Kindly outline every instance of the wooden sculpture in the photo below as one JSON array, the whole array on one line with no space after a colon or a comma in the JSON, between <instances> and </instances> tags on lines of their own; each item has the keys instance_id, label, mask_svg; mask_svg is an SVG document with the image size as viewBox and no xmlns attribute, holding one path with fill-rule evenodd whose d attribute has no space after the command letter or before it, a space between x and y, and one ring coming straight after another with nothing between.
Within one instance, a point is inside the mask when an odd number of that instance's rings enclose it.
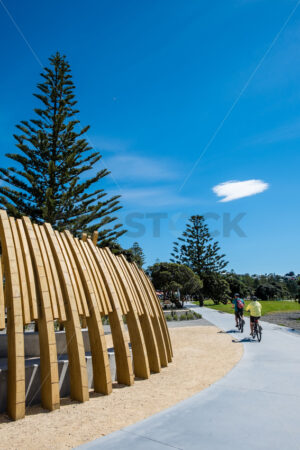
<instances>
[{"instance_id":1,"label":"wooden sculpture","mask_svg":"<svg viewBox=\"0 0 300 450\"><path fill-rule=\"evenodd\" d=\"M71 233L54 231L50 224L32 224L29 218L16 219L8 217L6 211L0 209L0 239L2 251L0 269L0 329L7 329L8 343L8 365L7 410L10 417L15 420L25 417L25 379L24 326L35 321L38 330L40 347L41 401L44 409L53 410L60 407L60 401L57 352L54 325L54 319L65 329L69 364L71 398L83 402L89 399L88 380L84 346L81 325L85 325L88 329L93 371L94 390L105 395L112 392L112 381L105 337L101 318L108 315L115 353L117 381L128 386L133 385L134 377L149 378L151 372L158 372L172 360L172 346L166 322L153 286L143 271L122 256L114 256L110 250L97 247L97 232L90 240L85 233L81 240L73 237ZM123 318L125 316L132 350L132 359ZM7 315L7 325L5 321L5 310Z\"/></svg>"}]
</instances>

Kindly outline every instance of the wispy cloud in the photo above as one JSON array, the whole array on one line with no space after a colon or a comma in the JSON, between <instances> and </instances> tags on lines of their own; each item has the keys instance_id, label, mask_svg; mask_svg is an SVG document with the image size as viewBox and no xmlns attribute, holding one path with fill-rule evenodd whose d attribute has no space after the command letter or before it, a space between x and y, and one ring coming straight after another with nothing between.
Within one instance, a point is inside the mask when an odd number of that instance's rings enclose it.
<instances>
[{"instance_id":1,"label":"wispy cloud","mask_svg":"<svg viewBox=\"0 0 300 450\"><path fill-rule=\"evenodd\" d=\"M149 157L148 153L132 150L132 142L122 139L99 136L89 136L89 140L92 147L103 155L101 162L112 174L115 180L120 181L128 181L132 182L139 181L147 182L166 181L166 182L180 178L180 171L175 165L172 159L159 156L153 156ZM93 170L95 172L101 169L100 165ZM88 176L92 176L89 172Z\"/></svg>"},{"instance_id":2,"label":"wispy cloud","mask_svg":"<svg viewBox=\"0 0 300 450\"><path fill-rule=\"evenodd\" d=\"M126 152L126 154L119 154L105 159L107 167L111 168L114 175L118 180L126 180L135 181L139 180L148 181L168 181L176 179L179 175L173 165L172 161L166 160L168 159L154 157L152 158Z\"/></svg>"},{"instance_id":3,"label":"wispy cloud","mask_svg":"<svg viewBox=\"0 0 300 450\"><path fill-rule=\"evenodd\" d=\"M126 150L130 147L131 143L129 140L108 137L102 136L95 136L89 135L88 138L93 148L101 152L102 153L103 151L108 152L122 152Z\"/></svg>"},{"instance_id":4,"label":"wispy cloud","mask_svg":"<svg viewBox=\"0 0 300 450\"><path fill-rule=\"evenodd\" d=\"M186 197L176 193L176 190L171 186L167 186L163 187L141 187L122 189L122 200L128 205L134 205L138 207L148 207L157 208L171 206L187 206L200 205L203 201L198 197Z\"/></svg>"},{"instance_id":5,"label":"wispy cloud","mask_svg":"<svg viewBox=\"0 0 300 450\"><path fill-rule=\"evenodd\" d=\"M247 141L245 145L264 145L275 144L281 142L296 140L300 139L300 118L291 123L282 125L272 130L268 130L261 134Z\"/></svg>"},{"instance_id":6,"label":"wispy cloud","mask_svg":"<svg viewBox=\"0 0 300 450\"><path fill-rule=\"evenodd\" d=\"M219 197L224 197L219 202L227 202L238 199L254 195L262 192L269 188L269 184L262 181L263 180L250 179L252 180L240 181L228 181L217 185L212 188L213 192Z\"/></svg>"}]
</instances>

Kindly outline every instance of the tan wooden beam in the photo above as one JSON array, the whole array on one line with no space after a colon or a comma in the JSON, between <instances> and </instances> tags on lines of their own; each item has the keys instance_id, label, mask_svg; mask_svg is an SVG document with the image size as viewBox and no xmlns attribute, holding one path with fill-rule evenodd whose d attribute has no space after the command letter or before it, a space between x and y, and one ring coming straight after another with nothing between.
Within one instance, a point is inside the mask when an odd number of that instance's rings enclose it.
<instances>
[{"instance_id":1,"label":"tan wooden beam","mask_svg":"<svg viewBox=\"0 0 300 450\"><path fill-rule=\"evenodd\" d=\"M21 297L23 316L23 323L28 325L31 321L29 299L25 269L21 246L17 229L15 219L11 217L9 218L10 222L11 228L16 253L19 276L21 288Z\"/></svg>"},{"instance_id":2,"label":"tan wooden beam","mask_svg":"<svg viewBox=\"0 0 300 450\"><path fill-rule=\"evenodd\" d=\"M159 351L159 354L162 366L165 367L168 365L168 360L169 360L167 347L169 342L166 342L161 325L159 313L156 302L153 299L153 297L148 285L145 282L144 278L141 277L141 273L137 265L133 263L132 266L134 272L141 285L142 289L144 293L148 298L153 314L152 320L153 326L155 333Z\"/></svg>"},{"instance_id":3,"label":"tan wooden beam","mask_svg":"<svg viewBox=\"0 0 300 450\"><path fill-rule=\"evenodd\" d=\"M92 356L94 391L103 394L110 394L112 391L112 384L110 368L104 331L100 312L90 275L80 249L79 242L74 239L70 232L64 231L73 254L75 260L82 280L85 293L89 308L89 317L85 318L87 324Z\"/></svg>"},{"instance_id":4,"label":"tan wooden beam","mask_svg":"<svg viewBox=\"0 0 300 450\"><path fill-rule=\"evenodd\" d=\"M63 295L57 270L56 266L52 252L46 232L44 226L40 226L40 231L43 241L48 258L52 276L54 286L56 295L57 306L59 315L59 319L60 323L65 322L66 320L66 314Z\"/></svg>"},{"instance_id":5,"label":"tan wooden beam","mask_svg":"<svg viewBox=\"0 0 300 450\"><path fill-rule=\"evenodd\" d=\"M98 241L99 232L98 231L94 231L92 237L92 241L95 246L97 245Z\"/></svg>"},{"instance_id":6,"label":"tan wooden beam","mask_svg":"<svg viewBox=\"0 0 300 450\"><path fill-rule=\"evenodd\" d=\"M16 224L18 231L20 241L22 250L22 255L23 257L26 274L27 285L29 296L30 310L31 320L38 320L38 306L37 299L36 286L33 268L32 261L28 244L23 225L22 219L17 219Z\"/></svg>"},{"instance_id":7,"label":"tan wooden beam","mask_svg":"<svg viewBox=\"0 0 300 450\"><path fill-rule=\"evenodd\" d=\"M0 209L0 238L2 249L2 254L5 270L5 290L7 310L7 325L8 347L8 373L7 396L7 410L10 417L14 420L23 418L25 414L25 372L24 349L23 321L21 299L21 290L16 253L10 223L6 211Z\"/></svg>"},{"instance_id":8,"label":"tan wooden beam","mask_svg":"<svg viewBox=\"0 0 300 450\"><path fill-rule=\"evenodd\" d=\"M65 234L60 232L60 236L64 245L66 252L66 256L70 262L69 269L69 274L72 270L72 275L71 280L73 284L73 289L75 294L78 298L77 302L80 302L82 314L81 312L82 317L89 317L89 310L81 278L79 274L77 266L75 261L70 247Z\"/></svg>"},{"instance_id":9,"label":"tan wooden beam","mask_svg":"<svg viewBox=\"0 0 300 450\"><path fill-rule=\"evenodd\" d=\"M106 315L113 310L112 304L111 303L103 281L101 273L98 268L95 260L87 242L81 242L80 243L81 249L85 257L86 263L90 270L91 276L96 290L98 295L99 303L101 303L101 310L104 315Z\"/></svg>"},{"instance_id":10,"label":"tan wooden beam","mask_svg":"<svg viewBox=\"0 0 300 450\"><path fill-rule=\"evenodd\" d=\"M41 399L43 408L50 410L54 410L60 408L59 384L56 343L48 279L48 275L42 255L45 255L45 249L39 231L38 225L33 226L28 217L23 217L23 221L24 229L29 247L33 264L37 286L37 295L39 306L39 314L37 322L38 326L40 351Z\"/></svg>"},{"instance_id":11,"label":"tan wooden beam","mask_svg":"<svg viewBox=\"0 0 300 450\"><path fill-rule=\"evenodd\" d=\"M122 268L119 264L116 256L112 254L108 247L105 251L113 266L116 277L118 277L124 294L127 298L127 302L129 306L129 309L126 315L126 319L132 348L134 367L134 372L137 377L147 379L150 375L150 370L144 338L135 304L132 298L132 293L128 284Z\"/></svg>"},{"instance_id":12,"label":"tan wooden beam","mask_svg":"<svg viewBox=\"0 0 300 450\"><path fill-rule=\"evenodd\" d=\"M3 279L2 260L2 255L0 255L0 330L4 330L6 328L5 319L5 307L4 294Z\"/></svg>"},{"instance_id":13,"label":"tan wooden beam","mask_svg":"<svg viewBox=\"0 0 300 450\"><path fill-rule=\"evenodd\" d=\"M131 385L134 383L133 371L128 339L126 338L122 314L119 302L112 277L104 257L100 249L94 246L91 240L87 240L93 255L95 261L100 272L111 301L113 308L112 312L109 312L109 321L111 329L114 347L115 356L117 373L117 379L120 384Z\"/></svg>"},{"instance_id":14,"label":"tan wooden beam","mask_svg":"<svg viewBox=\"0 0 300 450\"><path fill-rule=\"evenodd\" d=\"M171 362L172 360L173 353L172 344L166 320L162 309L159 302L156 292L152 283L145 273L140 269L139 268L140 272L142 278L143 277L145 281L145 283L149 285L149 290L152 294L154 302L156 302L159 313L160 320L161 326L164 336L167 350L168 354L168 361Z\"/></svg>"},{"instance_id":15,"label":"tan wooden beam","mask_svg":"<svg viewBox=\"0 0 300 450\"><path fill-rule=\"evenodd\" d=\"M168 364L168 359L166 346L159 318L159 315L157 310L156 305L153 301L153 297L149 291L149 287L145 285L143 280L141 277L137 267L135 264L131 264L133 272L134 272L137 280L140 285L143 296L148 298L148 301L152 311L152 315L151 320L152 320L153 328L155 333L162 367L166 367Z\"/></svg>"},{"instance_id":16,"label":"tan wooden beam","mask_svg":"<svg viewBox=\"0 0 300 450\"><path fill-rule=\"evenodd\" d=\"M36 224L33 224L33 227L39 247L40 251L40 255L42 259L44 266L44 271L46 275L47 279L49 296L50 296L50 302L52 309L52 320L59 318L58 305L58 300L57 302L55 287L49 262L48 255L46 250L41 232L42 227Z\"/></svg>"},{"instance_id":17,"label":"tan wooden beam","mask_svg":"<svg viewBox=\"0 0 300 450\"><path fill-rule=\"evenodd\" d=\"M129 277L134 288L138 296L143 310L143 314L139 317L143 333L146 346L150 370L156 373L161 372L161 365L158 347L148 307L144 298L141 292L140 287L130 265L124 256L125 255L121 255L123 262Z\"/></svg>"},{"instance_id":18,"label":"tan wooden beam","mask_svg":"<svg viewBox=\"0 0 300 450\"><path fill-rule=\"evenodd\" d=\"M60 240L55 234L50 224L44 224L47 235L57 268L64 298L67 315L67 319L64 324L66 333L66 337L69 360L69 365L71 398L78 401L83 402L89 400L88 385L88 380L85 353L83 339L77 306L67 265L62 252L62 245Z\"/></svg>"}]
</instances>

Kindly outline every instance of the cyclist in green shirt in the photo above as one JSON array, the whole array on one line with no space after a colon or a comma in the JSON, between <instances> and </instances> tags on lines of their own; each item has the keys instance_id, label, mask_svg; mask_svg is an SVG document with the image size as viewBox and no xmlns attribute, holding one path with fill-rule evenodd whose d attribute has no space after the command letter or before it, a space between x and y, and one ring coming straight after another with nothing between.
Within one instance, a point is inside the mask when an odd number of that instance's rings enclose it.
<instances>
[{"instance_id":1,"label":"cyclist in green shirt","mask_svg":"<svg viewBox=\"0 0 300 450\"><path fill-rule=\"evenodd\" d=\"M260 303L258 301L257 297L253 296L250 303L248 305L246 309L246 311L250 311L250 335L254 336L253 335L253 331L254 325L255 320L257 320L261 317L262 307Z\"/></svg>"}]
</instances>

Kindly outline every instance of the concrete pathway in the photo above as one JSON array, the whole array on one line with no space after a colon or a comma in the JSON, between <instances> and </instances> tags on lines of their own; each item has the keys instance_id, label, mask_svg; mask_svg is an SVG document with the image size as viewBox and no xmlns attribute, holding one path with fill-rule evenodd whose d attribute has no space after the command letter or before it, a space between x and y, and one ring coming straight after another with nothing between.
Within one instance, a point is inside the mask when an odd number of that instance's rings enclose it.
<instances>
[{"instance_id":1,"label":"concrete pathway","mask_svg":"<svg viewBox=\"0 0 300 450\"><path fill-rule=\"evenodd\" d=\"M283 327L263 322L263 336L261 344L249 338L249 322L247 318L244 335L235 331L234 316L206 308L194 307L195 311L202 313L203 317L231 335L234 340L242 341L244 346L244 354L241 360L224 378L198 394L166 410L138 423L82 446L83 449L128 450L165 450L169 448L182 449L227 450L271 449L276 450L300 450L300 335L289 331Z\"/></svg>"}]
</instances>

